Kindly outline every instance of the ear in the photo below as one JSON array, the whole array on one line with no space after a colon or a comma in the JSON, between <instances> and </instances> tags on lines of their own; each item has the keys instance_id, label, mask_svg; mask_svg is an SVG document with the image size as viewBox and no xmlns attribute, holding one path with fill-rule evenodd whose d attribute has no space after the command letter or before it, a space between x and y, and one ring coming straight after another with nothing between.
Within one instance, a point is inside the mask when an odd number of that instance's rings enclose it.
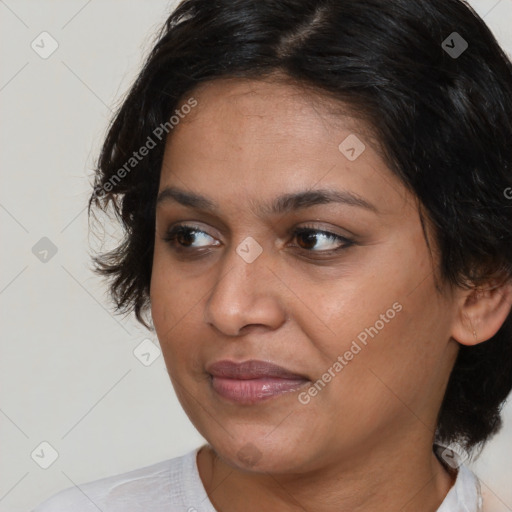
<instances>
[{"instance_id":1,"label":"ear","mask_svg":"<svg viewBox=\"0 0 512 512\"><path fill-rule=\"evenodd\" d=\"M488 340L496 334L512 310L512 279L500 283L496 280L491 280L485 285L466 290L459 289L459 303L458 312L453 324L451 335L454 339L463 345L471 346Z\"/></svg>"}]
</instances>

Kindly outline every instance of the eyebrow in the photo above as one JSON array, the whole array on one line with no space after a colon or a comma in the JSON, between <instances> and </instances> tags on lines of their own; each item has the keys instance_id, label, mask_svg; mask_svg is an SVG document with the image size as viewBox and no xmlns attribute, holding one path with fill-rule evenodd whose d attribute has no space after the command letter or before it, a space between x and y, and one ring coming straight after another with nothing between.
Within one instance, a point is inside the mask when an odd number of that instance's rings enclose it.
<instances>
[{"instance_id":1,"label":"eyebrow","mask_svg":"<svg viewBox=\"0 0 512 512\"><path fill-rule=\"evenodd\" d=\"M363 208L379 214L378 208L361 197L347 190L321 189L317 189L284 194L274 199L268 204L260 205L259 212L263 215L277 215L308 208L318 205L332 203L338 203ZM174 186L169 186L160 191L157 198L157 204L168 202L176 202L184 206L209 212L218 213L220 209L218 205L208 198L199 194L187 191Z\"/></svg>"}]
</instances>

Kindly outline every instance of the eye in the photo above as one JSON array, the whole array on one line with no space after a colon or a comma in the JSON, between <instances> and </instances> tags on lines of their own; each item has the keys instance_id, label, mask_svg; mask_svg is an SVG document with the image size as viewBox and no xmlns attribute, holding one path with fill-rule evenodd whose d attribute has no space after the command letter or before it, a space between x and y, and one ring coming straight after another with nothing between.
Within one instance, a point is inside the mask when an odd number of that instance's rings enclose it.
<instances>
[{"instance_id":1,"label":"eye","mask_svg":"<svg viewBox=\"0 0 512 512\"><path fill-rule=\"evenodd\" d=\"M312 227L300 227L293 231L294 237L298 240L302 240L305 242L297 244L300 248L310 252L329 253L348 248L349 246L353 245L354 241L340 235L327 231ZM316 243L320 250L312 250Z\"/></svg>"},{"instance_id":2,"label":"eye","mask_svg":"<svg viewBox=\"0 0 512 512\"><path fill-rule=\"evenodd\" d=\"M181 224L173 227L168 231L164 237L164 240L170 244L175 250L184 250L200 248L209 246L208 239L214 239L204 231L194 226L192 226ZM204 242L204 244L194 247L192 244L197 240ZM213 245L220 245L218 242ZM179 247L176 247L177 243Z\"/></svg>"},{"instance_id":3,"label":"eye","mask_svg":"<svg viewBox=\"0 0 512 512\"><path fill-rule=\"evenodd\" d=\"M293 239L302 240L297 246L307 252L330 253L347 248L354 244L353 240L331 232L312 227L301 227L295 229L292 233ZM222 245L204 231L195 226L189 225L181 224L173 227L165 234L164 240L169 243L174 250L179 251L184 251L205 248L213 245L217 246ZM320 249L313 250L316 244ZM212 239L215 243L210 243ZM199 243L195 247L194 243Z\"/></svg>"}]
</instances>

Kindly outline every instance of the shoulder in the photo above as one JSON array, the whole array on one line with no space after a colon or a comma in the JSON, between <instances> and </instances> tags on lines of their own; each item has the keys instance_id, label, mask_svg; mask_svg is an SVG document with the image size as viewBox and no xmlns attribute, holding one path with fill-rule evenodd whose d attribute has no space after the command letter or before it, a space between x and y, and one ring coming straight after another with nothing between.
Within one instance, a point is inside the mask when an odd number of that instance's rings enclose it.
<instances>
[{"instance_id":1,"label":"shoulder","mask_svg":"<svg viewBox=\"0 0 512 512\"><path fill-rule=\"evenodd\" d=\"M53 495L35 508L32 512L96 512L100 510L104 512L134 512L152 510L152 512L168 511L170 506L181 505L180 498L183 492L183 478L187 478L186 474L194 469L196 449L184 455L132 470L128 472L76 485L65 489Z\"/></svg>"},{"instance_id":2,"label":"shoulder","mask_svg":"<svg viewBox=\"0 0 512 512\"><path fill-rule=\"evenodd\" d=\"M466 465L461 464L458 469L455 483L448 493L437 512L453 512L463 510L466 512L482 512L483 501L479 479L476 476Z\"/></svg>"}]
</instances>

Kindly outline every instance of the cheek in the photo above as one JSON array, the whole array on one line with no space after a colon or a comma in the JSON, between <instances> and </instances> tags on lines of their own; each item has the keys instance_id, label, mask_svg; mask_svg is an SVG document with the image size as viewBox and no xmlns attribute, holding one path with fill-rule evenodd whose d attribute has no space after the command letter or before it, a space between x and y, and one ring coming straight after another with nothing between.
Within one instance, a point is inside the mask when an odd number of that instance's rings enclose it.
<instances>
[{"instance_id":1,"label":"cheek","mask_svg":"<svg viewBox=\"0 0 512 512\"><path fill-rule=\"evenodd\" d=\"M393 301L394 294L382 301L367 300L367 311L360 312L346 322L339 320L337 332L342 334L337 342L324 347L331 357L330 368L339 355L343 361L333 369L336 376L319 395L321 401L332 410L342 424L357 424L363 429L385 423L394 424L397 418L414 419L413 411L420 417L426 416L425 402L426 390L433 395L437 394L442 371L448 329L446 319L439 308L431 288L427 285L427 292L407 297L401 301Z\"/></svg>"},{"instance_id":2,"label":"cheek","mask_svg":"<svg viewBox=\"0 0 512 512\"><path fill-rule=\"evenodd\" d=\"M435 382L437 368L443 356L446 342L449 336L449 309L439 300L431 276L418 285L420 272L415 268L404 267L397 259L393 271L370 272L365 275L352 276L340 281L319 287L309 295L308 304L317 315L308 314L302 318L302 328L320 356L316 365L316 377L330 382L319 395L324 395L318 402L353 404L353 410L359 410L361 397L373 404L374 412L370 410L365 413L371 416L382 410L383 404L400 406L398 396L408 403ZM418 266L424 270L423 262ZM330 371L335 377L325 373Z\"/></svg>"},{"instance_id":3,"label":"cheek","mask_svg":"<svg viewBox=\"0 0 512 512\"><path fill-rule=\"evenodd\" d=\"M153 321L162 343L180 323L180 319L184 317L199 300L200 296L182 275L177 267L173 265L166 250L166 246L162 243L157 241L155 247L150 288L151 306Z\"/></svg>"},{"instance_id":4,"label":"cheek","mask_svg":"<svg viewBox=\"0 0 512 512\"><path fill-rule=\"evenodd\" d=\"M201 334L202 307L204 307L205 291L210 288L204 284L186 277L162 255L155 250L153 269L150 289L152 318L167 369L174 382L191 384L192 380L200 380L204 379L203 359L201 339L205 339L204 329ZM180 388L175 386L178 395Z\"/></svg>"},{"instance_id":5,"label":"cheek","mask_svg":"<svg viewBox=\"0 0 512 512\"><path fill-rule=\"evenodd\" d=\"M400 323L400 317L406 316L401 312L406 309L417 319L418 304L423 307L422 300L428 303L431 292L428 279L419 290L412 293L430 271L429 260L419 242L409 232L395 234L384 241L362 248L356 257L347 258L347 263L337 272L332 272L329 279L309 279L305 281L303 276L290 276L289 282L302 282L301 288L295 291L310 309L305 318L312 317L311 326L307 333L311 335L311 339L315 339L314 318L327 334L327 346L342 349L358 336L363 340L382 339L393 330L400 331L408 326ZM422 311L419 311L419 319L423 318Z\"/></svg>"},{"instance_id":6,"label":"cheek","mask_svg":"<svg viewBox=\"0 0 512 512\"><path fill-rule=\"evenodd\" d=\"M176 351L179 352L175 346L180 338L179 334L185 315L188 304L186 299L189 295L183 289L183 284L178 277L170 265L166 264L164 258L160 255L158 250L155 250L150 288L151 308L151 313L153 322L163 353L166 363L175 357L175 354L169 354Z\"/></svg>"},{"instance_id":7,"label":"cheek","mask_svg":"<svg viewBox=\"0 0 512 512\"><path fill-rule=\"evenodd\" d=\"M314 340L316 345L332 359L351 349L353 341L361 346L360 354L374 339L374 343L403 328L399 320L404 307L398 299L401 294L396 292L396 279L393 287L392 283L378 283L375 275L364 275L360 273L326 283L307 283L308 293L301 295L308 298L303 301L307 307L300 308L305 312L297 320L309 339ZM354 352L359 350L355 347Z\"/></svg>"}]
</instances>

